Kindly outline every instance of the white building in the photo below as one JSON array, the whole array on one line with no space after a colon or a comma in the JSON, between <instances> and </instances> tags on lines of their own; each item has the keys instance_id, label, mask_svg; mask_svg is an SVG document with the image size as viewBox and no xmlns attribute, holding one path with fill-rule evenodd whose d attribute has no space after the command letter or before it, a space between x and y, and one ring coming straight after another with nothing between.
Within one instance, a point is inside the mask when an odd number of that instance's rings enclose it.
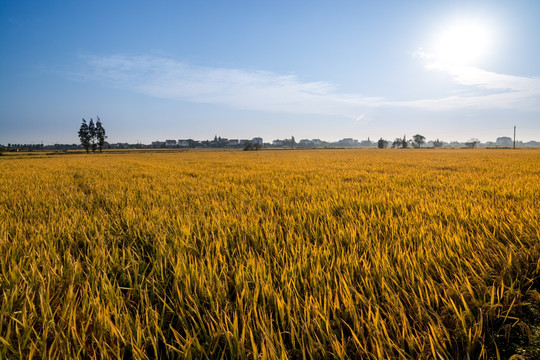
<instances>
[{"instance_id":1,"label":"white building","mask_svg":"<svg viewBox=\"0 0 540 360\"><path fill-rule=\"evenodd\" d=\"M509 137L500 137L496 139L496 143L498 146L502 146L509 147L513 145L513 140Z\"/></svg>"}]
</instances>

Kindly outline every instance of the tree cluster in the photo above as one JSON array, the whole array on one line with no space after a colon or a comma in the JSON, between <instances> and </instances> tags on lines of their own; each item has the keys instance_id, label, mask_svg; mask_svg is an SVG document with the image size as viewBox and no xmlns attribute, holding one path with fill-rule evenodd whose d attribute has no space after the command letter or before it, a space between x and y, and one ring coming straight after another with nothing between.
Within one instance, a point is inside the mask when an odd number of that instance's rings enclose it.
<instances>
[{"instance_id":1,"label":"tree cluster","mask_svg":"<svg viewBox=\"0 0 540 360\"><path fill-rule=\"evenodd\" d=\"M409 143L406 139L405 134L403 138L397 138L394 140L392 144L392 148L407 148L409 144Z\"/></svg>"},{"instance_id":2,"label":"tree cluster","mask_svg":"<svg viewBox=\"0 0 540 360\"><path fill-rule=\"evenodd\" d=\"M261 145L258 143L254 143L250 141L248 142L246 142L243 149L245 151L256 151L261 149Z\"/></svg>"},{"instance_id":3,"label":"tree cluster","mask_svg":"<svg viewBox=\"0 0 540 360\"><path fill-rule=\"evenodd\" d=\"M98 148L101 153L105 143L105 139L107 138L105 130L103 127L99 117L98 116L95 125L92 117L87 125L85 118L83 118L78 134L81 144L88 154L91 149L94 153Z\"/></svg>"},{"instance_id":4,"label":"tree cluster","mask_svg":"<svg viewBox=\"0 0 540 360\"><path fill-rule=\"evenodd\" d=\"M425 137L419 134L415 134L412 139L407 140L405 135L401 138L396 138L392 143L392 148L407 148L411 146L415 148L420 148L425 142ZM389 142L381 138L377 144L379 148L386 148Z\"/></svg>"},{"instance_id":5,"label":"tree cluster","mask_svg":"<svg viewBox=\"0 0 540 360\"><path fill-rule=\"evenodd\" d=\"M441 141L437 138L437 140L433 142L433 146L436 148L441 148L443 146L443 142Z\"/></svg>"}]
</instances>

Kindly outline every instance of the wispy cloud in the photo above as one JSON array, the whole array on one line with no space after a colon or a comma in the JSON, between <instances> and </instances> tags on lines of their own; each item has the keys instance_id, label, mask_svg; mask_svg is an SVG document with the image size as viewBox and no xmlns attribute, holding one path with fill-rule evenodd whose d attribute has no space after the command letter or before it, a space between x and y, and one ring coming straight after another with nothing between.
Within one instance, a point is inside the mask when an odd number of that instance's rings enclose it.
<instances>
[{"instance_id":1,"label":"wispy cloud","mask_svg":"<svg viewBox=\"0 0 540 360\"><path fill-rule=\"evenodd\" d=\"M443 111L455 109L516 108L537 109L540 103L540 79L511 76L498 74L471 67L446 65L419 51L417 55L425 62L426 69L433 71L443 71L451 75L456 83L467 87L469 91L459 93L443 98L400 101L354 94L341 93L331 84L324 82L306 82L293 75L281 75L270 72L239 69L211 68L191 65L184 62L168 58L149 56L99 56L85 57L86 70L75 74L79 80L96 81L111 87L121 88L154 97L178 99L191 102L221 104L241 109L309 114L339 115L366 122L365 113L371 109L381 107L403 107L434 111Z\"/></svg>"},{"instance_id":2,"label":"wispy cloud","mask_svg":"<svg viewBox=\"0 0 540 360\"><path fill-rule=\"evenodd\" d=\"M183 62L165 58L144 56L138 57L117 56L89 57L85 59L89 67L89 71L78 74L79 79L102 82L108 86L128 89L148 96L179 99L192 102L222 104L242 109L298 113L310 113L356 117L368 107L375 106L384 99L339 93L332 85L324 82L304 82L291 75L281 75L269 72L238 69L210 68L190 65Z\"/></svg>"},{"instance_id":3,"label":"wispy cloud","mask_svg":"<svg viewBox=\"0 0 540 360\"><path fill-rule=\"evenodd\" d=\"M501 74L484 70L476 67L443 62L430 54L420 51L415 54L424 60L426 69L432 71L440 71L449 74L455 83L466 87L467 91L456 96L452 96L445 99L435 100L440 106L448 106L454 108L501 108L531 110L540 110L540 78L534 77L523 77ZM425 106L434 100L417 101L418 106Z\"/></svg>"}]
</instances>

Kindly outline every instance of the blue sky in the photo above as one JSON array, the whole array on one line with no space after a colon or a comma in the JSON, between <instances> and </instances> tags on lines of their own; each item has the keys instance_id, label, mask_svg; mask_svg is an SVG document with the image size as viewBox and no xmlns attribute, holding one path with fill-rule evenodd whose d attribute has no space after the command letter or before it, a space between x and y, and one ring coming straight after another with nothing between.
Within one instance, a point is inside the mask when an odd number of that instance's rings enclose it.
<instances>
[{"instance_id":1,"label":"blue sky","mask_svg":"<svg viewBox=\"0 0 540 360\"><path fill-rule=\"evenodd\" d=\"M287 137L335 140L345 137L376 140L381 137L388 139L420 133L428 138L465 141L473 137L484 141L511 135L516 124L518 140L540 140L540 42L539 1L178 1L0 1L0 143L78 143L77 132L82 118L100 117L111 142L148 142L166 139L209 139L216 135L231 138L263 137L265 141Z\"/></svg>"}]
</instances>

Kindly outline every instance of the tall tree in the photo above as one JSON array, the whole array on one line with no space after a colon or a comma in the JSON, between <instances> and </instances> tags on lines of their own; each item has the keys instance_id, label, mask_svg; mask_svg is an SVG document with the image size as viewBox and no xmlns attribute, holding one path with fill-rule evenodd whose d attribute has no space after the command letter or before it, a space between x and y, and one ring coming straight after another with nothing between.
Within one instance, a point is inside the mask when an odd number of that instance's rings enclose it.
<instances>
[{"instance_id":1,"label":"tall tree","mask_svg":"<svg viewBox=\"0 0 540 360\"><path fill-rule=\"evenodd\" d=\"M87 124L85 119L83 117L82 122L82 123L79 130L78 135L80 139L81 144L88 154L91 143L91 140L89 128L88 124Z\"/></svg>"},{"instance_id":2,"label":"tall tree","mask_svg":"<svg viewBox=\"0 0 540 360\"><path fill-rule=\"evenodd\" d=\"M419 148L421 145L425 143L425 137L419 134L417 134L413 136L413 145L415 148Z\"/></svg>"},{"instance_id":3,"label":"tall tree","mask_svg":"<svg viewBox=\"0 0 540 360\"><path fill-rule=\"evenodd\" d=\"M401 146L402 148L406 148L408 147L408 143L406 139L406 138L405 134L402 140Z\"/></svg>"},{"instance_id":4,"label":"tall tree","mask_svg":"<svg viewBox=\"0 0 540 360\"><path fill-rule=\"evenodd\" d=\"M381 138L380 138L377 143L378 148L382 149L387 147L388 145L388 141Z\"/></svg>"},{"instance_id":5,"label":"tall tree","mask_svg":"<svg viewBox=\"0 0 540 360\"><path fill-rule=\"evenodd\" d=\"M88 125L88 127L90 138L91 148L94 153L96 150L97 145L96 141L97 135L96 131L96 127L94 123L92 117Z\"/></svg>"},{"instance_id":6,"label":"tall tree","mask_svg":"<svg viewBox=\"0 0 540 360\"><path fill-rule=\"evenodd\" d=\"M100 152L102 152L106 137L106 133L104 128L103 127L99 117L97 117L96 126L96 131L97 145L98 147Z\"/></svg>"}]
</instances>

